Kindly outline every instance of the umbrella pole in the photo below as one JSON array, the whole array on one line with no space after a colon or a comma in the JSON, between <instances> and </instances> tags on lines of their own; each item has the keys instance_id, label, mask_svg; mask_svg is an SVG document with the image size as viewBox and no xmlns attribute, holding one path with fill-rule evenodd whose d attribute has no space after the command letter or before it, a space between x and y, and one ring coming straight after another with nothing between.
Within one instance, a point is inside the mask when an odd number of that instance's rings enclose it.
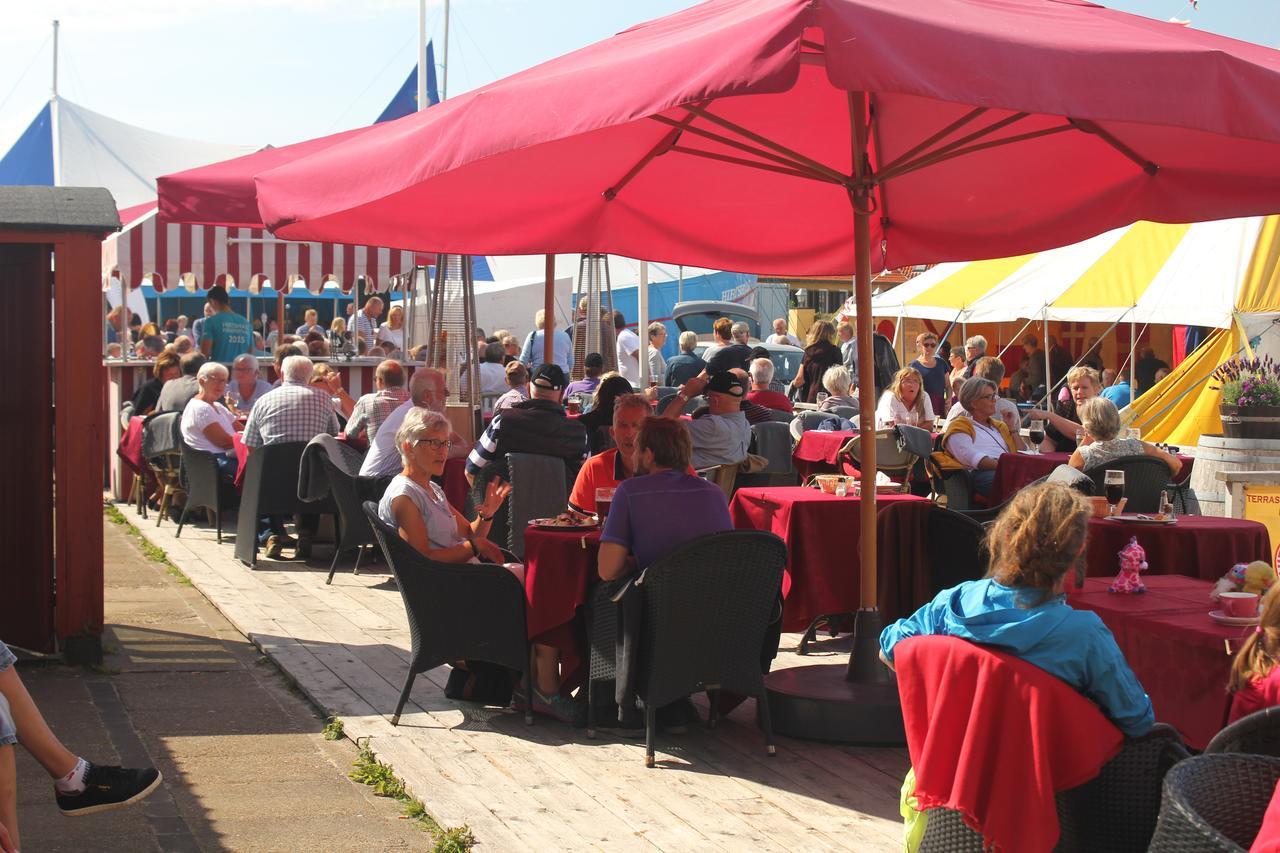
<instances>
[{"instance_id":1,"label":"umbrella pole","mask_svg":"<svg viewBox=\"0 0 1280 853\"><path fill-rule=\"evenodd\" d=\"M773 731L785 735L830 742L892 745L906 743L896 683L891 672L879 660L879 636L884 625L877 603L875 440L861 443L860 478L863 487L859 504L860 609L855 613L853 647L848 664L822 664L781 669L765 677ZM874 357L871 298L870 219L876 212L870 177L867 173L867 97L865 92L850 92L849 102L853 147L854 183L848 194L854 211L855 292L860 416L860 431L863 436L874 436L875 418Z\"/></svg>"},{"instance_id":2,"label":"umbrella pole","mask_svg":"<svg viewBox=\"0 0 1280 853\"><path fill-rule=\"evenodd\" d=\"M545 319L544 326L544 344L543 362L550 363L554 361L554 347L553 334L555 326L554 299L555 265L555 256L548 253L545 257L544 308Z\"/></svg>"}]
</instances>

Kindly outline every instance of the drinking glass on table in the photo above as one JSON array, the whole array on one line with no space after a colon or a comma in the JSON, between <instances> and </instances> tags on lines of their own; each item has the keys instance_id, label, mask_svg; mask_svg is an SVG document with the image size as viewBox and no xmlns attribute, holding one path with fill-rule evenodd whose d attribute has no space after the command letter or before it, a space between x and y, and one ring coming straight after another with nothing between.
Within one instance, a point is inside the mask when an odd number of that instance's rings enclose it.
<instances>
[{"instance_id":1,"label":"drinking glass on table","mask_svg":"<svg viewBox=\"0 0 1280 853\"><path fill-rule=\"evenodd\" d=\"M1141 431L1139 428L1131 427L1127 429L1127 438L1135 440L1141 440Z\"/></svg>"},{"instance_id":2,"label":"drinking glass on table","mask_svg":"<svg viewBox=\"0 0 1280 853\"><path fill-rule=\"evenodd\" d=\"M1030 421L1028 432L1028 438L1031 445L1031 452L1035 454L1040 454L1039 446L1045 439L1044 421L1039 419L1034 419Z\"/></svg>"},{"instance_id":3,"label":"drinking glass on table","mask_svg":"<svg viewBox=\"0 0 1280 853\"><path fill-rule=\"evenodd\" d=\"M1109 507L1108 516L1114 516L1117 510L1117 506L1124 497L1125 477L1123 470L1107 469L1104 474L1104 491Z\"/></svg>"},{"instance_id":4,"label":"drinking glass on table","mask_svg":"<svg viewBox=\"0 0 1280 853\"><path fill-rule=\"evenodd\" d=\"M595 490L596 513L602 525L603 524L610 510L611 502L615 492L614 488L600 487Z\"/></svg>"}]
</instances>

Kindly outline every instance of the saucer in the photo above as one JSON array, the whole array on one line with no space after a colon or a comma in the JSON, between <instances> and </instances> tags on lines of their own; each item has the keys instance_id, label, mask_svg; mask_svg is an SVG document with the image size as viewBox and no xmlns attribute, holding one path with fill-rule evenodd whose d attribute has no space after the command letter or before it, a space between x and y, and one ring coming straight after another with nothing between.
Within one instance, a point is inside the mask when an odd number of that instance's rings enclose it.
<instances>
[{"instance_id":1,"label":"saucer","mask_svg":"<svg viewBox=\"0 0 1280 853\"><path fill-rule=\"evenodd\" d=\"M1209 613L1210 618L1223 625L1243 627L1248 626L1255 626L1259 624L1259 617L1243 617L1229 616L1222 610L1214 610Z\"/></svg>"}]
</instances>

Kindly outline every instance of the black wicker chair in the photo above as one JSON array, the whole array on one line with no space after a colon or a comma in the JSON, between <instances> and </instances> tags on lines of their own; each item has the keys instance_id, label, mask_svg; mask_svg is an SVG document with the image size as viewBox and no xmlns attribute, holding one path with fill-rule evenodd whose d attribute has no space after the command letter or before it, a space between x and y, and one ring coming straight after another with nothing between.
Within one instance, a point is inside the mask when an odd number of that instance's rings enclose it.
<instances>
[{"instance_id":1,"label":"black wicker chair","mask_svg":"<svg viewBox=\"0 0 1280 853\"><path fill-rule=\"evenodd\" d=\"M986 527L992 524L1007 505L1009 501L1006 501L994 507L961 509L955 511L980 524Z\"/></svg>"},{"instance_id":2,"label":"black wicker chair","mask_svg":"<svg viewBox=\"0 0 1280 853\"><path fill-rule=\"evenodd\" d=\"M222 479L213 454L191 448L184 443L181 450L181 475L187 495L174 537L180 537L190 511L194 509L205 509L213 516L218 544L222 543L222 513L237 506L237 497L233 484Z\"/></svg>"},{"instance_id":3,"label":"black wicker chair","mask_svg":"<svg viewBox=\"0 0 1280 853\"><path fill-rule=\"evenodd\" d=\"M1243 851L1249 849L1259 829L1280 775L1280 757L1228 753L1196 756L1179 763L1165 776L1162 802L1154 835L1148 848L1149 853L1203 853L1207 851Z\"/></svg>"},{"instance_id":4,"label":"black wicker chair","mask_svg":"<svg viewBox=\"0 0 1280 853\"><path fill-rule=\"evenodd\" d=\"M1218 753L1244 753L1280 757L1280 707L1270 707L1250 714L1227 726L1214 736L1204 750L1205 754Z\"/></svg>"},{"instance_id":5,"label":"black wicker chair","mask_svg":"<svg viewBox=\"0 0 1280 853\"><path fill-rule=\"evenodd\" d=\"M709 535L687 543L651 565L616 597L638 614L638 625L629 619L624 627L629 639L624 667L635 675L636 695L645 703L646 766L653 767L656 709L705 689L711 709L708 726L716 726L719 690L756 697L759 719L770 755L775 753L760 652L774 612L787 556L785 543L774 534L756 531L728 531ZM626 600L639 595L639 606ZM620 673L619 679L632 680Z\"/></svg>"},{"instance_id":6,"label":"black wicker chair","mask_svg":"<svg viewBox=\"0 0 1280 853\"><path fill-rule=\"evenodd\" d=\"M1057 794L1056 803L1061 835L1055 850L1085 853L1126 853L1148 849L1161 807L1161 782L1170 768L1187 757L1188 753L1175 730L1165 724L1157 724L1143 737L1126 739L1122 750L1089 782ZM965 824L961 812L945 809L933 809L928 812L928 821L920 849L921 853L984 853L983 837Z\"/></svg>"},{"instance_id":7,"label":"black wicker chair","mask_svg":"<svg viewBox=\"0 0 1280 853\"><path fill-rule=\"evenodd\" d=\"M266 445L253 451L246 462L240 509L237 521L236 558L250 567L255 567L258 547L257 532L258 518L265 515L287 515L323 512L319 505L302 501L297 495L300 461L306 442L299 441Z\"/></svg>"},{"instance_id":8,"label":"black wicker chair","mask_svg":"<svg viewBox=\"0 0 1280 853\"><path fill-rule=\"evenodd\" d=\"M567 478L567 467L563 459L545 454L521 453L508 453L505 460L512 492L504 504L507 510L507 541L510 551L523 561L524 532L531 519L555 516L564 510L568 502L569 482ZM491 529L490 538L499 541L494 535Z\"/></svg>"},{"instance_id":9,"label":"black wicker chair","mask_svg":"<svg viewBox=\"0 0 1280 853\"><path fill-rule=\"evenodd\" d=\"M926 541L933 594L966 581L979 579L986 574L989 556L983 542L985 530L982 524L965 514L934 505L930 508Z\"/></svg>"},{"instance_id":10,"label":"black wicker chair","mask_svg":"<svg viewBox=\"0 0 1280 853\"><path fill-rule=\"evenodd\" d=\"M525 724L532 724L530 654L526 625L525 592L519 580L504 567L490 564L450 564L430 560L400 538L399 533L379 519L375 502L365 501L362 510L395 577L404 603L412 640L409 670L390 724L397 725L417 675L445 663L461 660L483 661L507 667L523 674Z\"/></svg>"},{"instance_id":11,"label":"black wicker chair","mask_svg":"<svg viewBox=\"0 0 1280 853\"><path fill-rule=\"evenodd\" d=\"M338 536L326 584L332 583L338 561L342 553L354 549L358 550L352 573L358 575L358 569L366 547L376 544L376 540L362 509L362 499L372 496L375 481L367 478L363 487L358 476L360 457L354 450L344 450L324 444L320 458L328 478L330 493L337 510L338 524Z\"/></svg>"},{"instance_id":12,"label":"black wicker chair","mask_svg":"<svg viewBox=\"0 0 1280 853\"><path fill-rule=\"evenodd\" d=\"M1104 494L1104 479L1106 470L1122 470L1125 474L1124 496L1128 499L1125 508L1127 512L1159 512L1159 494L1168 488L1170 470L1166 464L1156 457L1142 456L1129 456L1101 464L1084 471L1094 482L1094 494Z\"/></svg>"}]
</instances>

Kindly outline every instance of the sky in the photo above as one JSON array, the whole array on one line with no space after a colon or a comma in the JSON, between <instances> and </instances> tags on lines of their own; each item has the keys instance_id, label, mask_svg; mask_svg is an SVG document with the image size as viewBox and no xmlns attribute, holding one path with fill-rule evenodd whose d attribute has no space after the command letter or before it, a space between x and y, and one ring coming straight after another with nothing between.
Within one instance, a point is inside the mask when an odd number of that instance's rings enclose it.
<instances>
[{"instance_id":1,"label":"sky","mask_svg":"<svg viewBox=\"0 0 1280 853\"><path fill-rule=\"evenodd\" d=\"M59 18L59 95L97 112L148 129L196 139L250 145L281 145L371 123L413 67L418 24L417 0L124 0L4 0L4 26L0 31L0 152L6 151L49 98L52 66L51 20ZM611 35L627 27L693 5L693 0L452 0L447 94L456 95ZM1200 29L1275 47L1280 46L1280 3L1275 0L1200 0L1197 9L1187 0L1113 0L1105 5L1162 20L1181 19ZM437 62L443 62L443 0L427 0L428 35L435 40Z\"/></svg>"}]
</instances>

